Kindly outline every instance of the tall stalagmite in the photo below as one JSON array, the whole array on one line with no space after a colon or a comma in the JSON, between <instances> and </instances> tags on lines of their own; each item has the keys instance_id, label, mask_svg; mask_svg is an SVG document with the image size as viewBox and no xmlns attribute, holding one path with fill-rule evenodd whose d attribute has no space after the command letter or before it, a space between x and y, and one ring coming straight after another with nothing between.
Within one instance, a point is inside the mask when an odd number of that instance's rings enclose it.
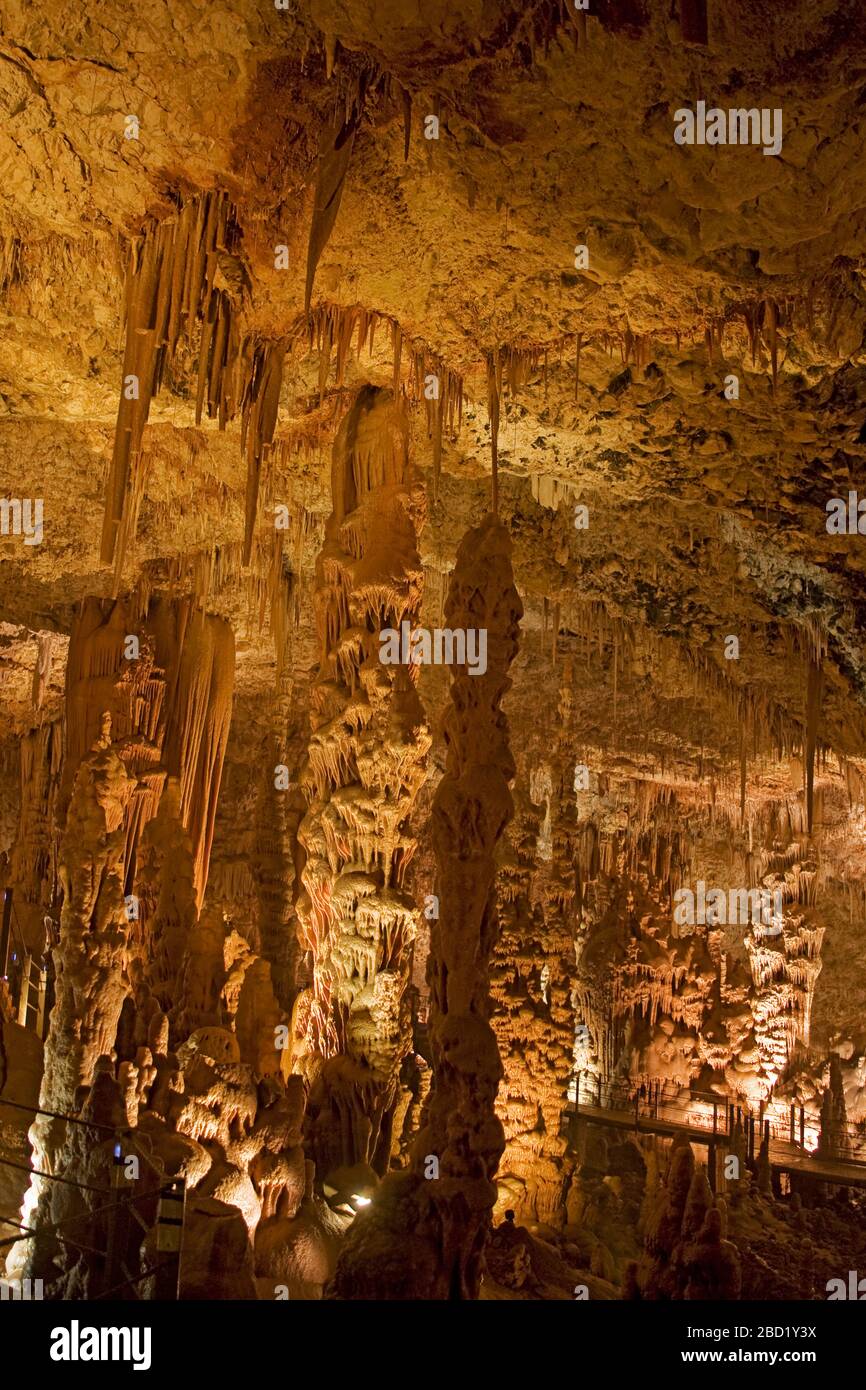
<instances>
[{"instance_id":1,"label":"tall stalagmite","mask_svg":"<svg viewBox=\"0 0 866 1390\"><path fill-rule=\"evenodd\" d=\"M295 1065L308 1082L308 1146L321 1177L334 1168L365 1163L383 1172L390 1149L390 1122L398 1098L399 1070L412 1041L406 991L418 911L406 890L406 875L416 844L403 828L424 775L430 739L414 683L418 668L380 660L380 632L414 624L420 611L423 572L415 540L424 515L423 493L411 480L406 406L386 391L365 386L343 422L333 450L332 509L316 573L316 607L322 664L311 694L312 737L301 781L310 807L297 833L306 856L302 877L304 892L298 903L302 942L312 957L312 985L296 1002L296 1033L301 1039Z\"/></svg>"},{"instance_id":2,"label":"tall stalagmite","mask_svg":"<svg viewBox=\"0 0 866 1390\"><path fill-rule=\"evenodd\" d=\"M520 806L508 836L516 842L511 859L498 881L500 930L495 949L491 980L495 1009L492 1021L505 1072L497 1100L497 1111L503 1123L506 1145L499 1173L499 1206L514 1209L518 1217L557 1225L564 1210L563 1196L573 1162L562 1134L562 1113L567 1100L574 1043L573 977L574 973L574 830L573 807L567 803L562 765L554 764L554 794L551 859L546 862L538 852L540 816L530 805Z\"/></svg>"},{"instance_id":3,"label":"tall stalagmite","mask_svg":"<svg viewBox=\"0 0 866 1390\"><path fill-rule=\"evenodd\" d=\"M63 889L60 942L55 952L57 971L54 1025L74 1020L72 1046L67 1039L59 1041L59 1029L53 1025L46 1047L46 1062L41 1104L48 1109L65 1110L73 1107L78 1086L91 1084L96 1058L112 1049L124 996L121 978L130 925L124 901L123 881L124 817L136 787L112 741L111 718L106 715L94 746L78 770L60 853L60 876Z\"/></svg>"},{"instance_id":4,"label":"tall stalagmite","mask_svg":"<svg viewBox=\"0 0 866 1390\"><path fill-rule=\"evenodd\" d=\"M433 836L438 870L439 920L433 924L428 969L433 1080L429 1104L408 1171L391 1174L375 1195L372 1206L357 1217L338 1262L335 1290L339 1297L473 1299L479 1294L484 1248L496 1196L495 1175L504 1146L503 1130L494 1108L502 1068L490 1018L490 966L498 925L494 888L496 846L514 809L509 785L515 773L501 700L512 684L507 673L517 651L522 604L513 581L509 532L491 515L466 535L460 547L446 605L446 619L451 630L481 629L487 636L487 665L484 674L457 665L453 674L450 706L444 720L448 764L433 802Z\"/></svg>"},{"instance_id":5,"label":"tall stalagmite","mask_svg":"<svg viewBox=\"0 0 866 1390\"><path fill-rule=\"evenodd\" d=\"M165 1086L171 1064L151 1065L162 1030L160 1003L169 1008L176 999L176 978L205 888L215 814L232 703L234 644L229 624L196 610L187 600L154 599L142 607L132 599L86 600L76 618L69 649L66 698L66 755L58 800L65 823L58 859L62 901L58 946L52 951L57 980L45 1051L41 1106L79 1119L92 1102L110 1125L131 1122L148 1101L147 1084L161 1076ZM41 1115L30 1129L35 1168L47 1173L66 1172L105 1190L109 1158L102 1151L103 1132ZM24 1203L25 1219L38 1208L38 1220L63 1219L70 1214L71 1188L35 1178ZM80 1262L67 1270L65 1289L85 1294L99 1285L103 1269ZM53 1279L51 1246L42 1241L33 1255L33 1272Z\"/></svg>"},{"instance_id":6,"label":"tall stalagmite","mask_svg":"<svg viewBox=\"0 0 866 1390\"><path fill-rule=\"evenodd\" d=\"M98 738L78 769L60 853L60 877L63 890L60 942L53 952L56 971L55 1000L45 1051L45 1062L40 1097L42 1110L77 1114L82 1090L92 1085L99 1058L112 1051L128 987L124 975L130 928L124 901L124 819L136 786L112 742L111 718L106 714ZM107 1188L107 1159L100 1163L101 1134L40 1114L30 1130L34 1168L40 1172L74 1175L83 1183ZM24 1205L24 1223L36 1226L65 1219L80 1211L83 1194L68 1185L34 1177ZM86 1274L71 1260L66 1267L65 1297L84 1296L88 1288ZM41 1245L34 1274L47 1277L45 1246Z\"/></svg>"}]
</instances>

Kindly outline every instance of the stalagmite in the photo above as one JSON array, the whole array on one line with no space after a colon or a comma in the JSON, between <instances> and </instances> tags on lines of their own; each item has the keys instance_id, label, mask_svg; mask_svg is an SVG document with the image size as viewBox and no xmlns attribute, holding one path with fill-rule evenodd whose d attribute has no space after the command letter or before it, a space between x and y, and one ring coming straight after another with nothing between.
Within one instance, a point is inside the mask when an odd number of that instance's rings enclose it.
<instances>
[{"instance_id":1,"label":"stalagmite","mask_svg":"<svg viewBox=\"0 0 866 1390\"><path fill-rule=\"evenodd\" d=\"M333 452L332 510L317 567L316 599L321 665L312 693L313 732L301 780L310 807L297 833L306 855L302 873L304 892L298 904L303 944L312 955L312 988L295 1006L306 1020L303 1047L295 1062L309 1086L307 1121L309 1149L321 1177L336 1167L362 1163L382 1172L391 1148L390 1123L397 1103L400 1067L410 1043L405 992L418 912L404 885L415 844L404 824L422 782L429 736L414 685L418 667L382 664L379 633L415 624L420 611L422 570L416 547L424 500L412 478L405 407L389 393L364 387L341 427Z\"/></svg>"},{"instance_id":2,"label":"stalagmite","mask_svg":"<svg viewBox=\"0 0 866 1390\"><path fill-rule=\"evenodd\" d=\"M516 654L522 605L512 579L510 539L505 528L490 515L460 545L446 608L449 626L484 625L488 635L487 673L474 677L464 668L456 667L445 727L448 754L445 772L433 802L433 834L438 870L440 918L433 926L428 971L431 995L432 1090L409 1172L391 1175L377 1192L373 1205L356 1220L339 1259L335 1284L338 1297L465 1299L478 1297L484 1249L496 1195L494 1179L505 1139L493 1106L502 1068L490 1023L489 972L498 927L494 898L495 848L513 811L509 785L514 775L506 719L499 706L510 685L509 670Z\"/></svg>"},{"instance_id":3,"label":"stalagmite","mask_svg":"<svg viewBox=\"0 0 866 1390\"><path fill-rule=\"evenodd\" d=\"M78 769L60 853L60 875L64 893L59 942L55 949L56 995L45 1052L45 1067L40 1094L41 1109L62 1113L77 1111L79 1089L93 1084L98 1059L113 1049L124 1000L130 989L124 970L130 929L124 901L124 819L136 787L112 744L112 718L105 714L97 739ZM84 1136L63 1121L39 1115L30 1131L34 1168L47 1173L64 1172L75 1166L73 1156ZM36 1225L60 1219L76 1209L70 1193L61 1185L34 1177L23 1209ZM34 1274L40 1276L50 1250L36 1247ZM73 1276L72 1288L85 1292ZM88 1173L99 1165L86 1164Z\"/></svg>"}]
</instances>

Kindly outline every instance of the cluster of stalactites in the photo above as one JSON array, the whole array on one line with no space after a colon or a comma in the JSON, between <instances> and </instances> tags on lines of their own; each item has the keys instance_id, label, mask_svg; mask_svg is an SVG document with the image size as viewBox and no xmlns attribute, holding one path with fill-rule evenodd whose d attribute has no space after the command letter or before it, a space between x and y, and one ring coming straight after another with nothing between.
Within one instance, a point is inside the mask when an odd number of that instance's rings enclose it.
<instances>
[{"instance_id":1,"label":"cluster of stalactites","mask_svg":"<svg viewBox=\"0 0 866 1390\"><path fill-rule=\"evenodd\" d=\"M241 239L233 205L225 192L211 190L181 202L175 216L149 221L142 235L133 243L127 275L125 307L126 335L122 382L102 533L101 560L115 565L115 594L120 584L126 549L135 532L145 479L143 438L152 400L175 364L180 344L199 330L195 423L199 426L205 405L222 430L241 411L241 446L247 469L243 562L250 563L263 466L274 439L287 341L263 339L255 333L242 335L239 326L249 287L249 275L239 253Z\"/></svg>"},{"instance_id":2,"label":"cluster of stalactites","mask_svg":"<svg viewBox=\"0 0 866 1390\"><path fill-rule=\"evenodd\" d=\"M635 959L615 972L613 980L612 999L614 1016L633 1016L640 1013L654 1026L659 1016L667 1016L691 1026L699 1025L703 1018L705 1001L678 993L688 976L688 965L684 962L672 961L656 965Z\"/></svg>"},{"instance_id":3,"label":"cluster of stalactites","mask_svg":"<svg viewBox=\"0 0 866 1390\"><path fill-rule=\"evenodd\" d=\"M799 1042L808 1046L813 998L822 963L820 958L825 929L801 922L786 922L781 941L776 937L770 938L766 930L756 926L745 939L752 978L758 995L758 1007L765 994L769 995L778 1012L785 1015L789 1033L789 1052Z\"/></svg>"},{"instance_id":4,"label":"cluster of stalactites","mask_svg":"<svg viewBox=\"0 0 866 1390\"><path fill-rule=\"evenodd\" d=\"M584 976L579 973L573 990L575 1029L574 1064L576 1073L607 1077L614 1075L622 1036L622 1026L612 1004L612 986L610 981L601 981Z\"/></svg>"},{"instance_id":5,"label":"cluster of stalactites","mask_svg":"<svg viewBox=\"0 0 866 1390\"><path fill-rule=\"evenodd\" d=\"M218 417L222 427L234 415L237 404L237 366L239 343L228 282L219 274L221 258L232 258L238 237L234 211L226 194L213 190L185 201L174 217L150 222L132 247L125 297L126 342L120 399L102 535L101 556L105 563L114 561L119 575L128 534L129 510L151 399L158 393L174 361L179 341L201 325L195 422L199 424L206 395L209 415ZM114 555L119 540L121 554Z\"/></svg>"},{"instance_id":6,"label":"cluster of stalactites","mask_svg":"<svg viewBox=\"0 0 866 1390\"><path fill-rule=\"evenodd\" d=\"M694 776L694 791L712 807L713 816L739 826L745 820L748 764L763 758L774 764L791 759L802 761L804 792L803 817L807 833L811 834L818 791L815 785L816 770L827 760L820 729L827 637L822 625L812 618L779 626L779 634L792 665L798 658L803 668L803 717L798 717L776 698L773 691L754 684L739 684L727 662L718 662L706 646L685 646L679 641L650 634L633 623L609 613L602 602L568 597L567 601L544 602L544 632L547 637L549 611L552 615L549 649L555 654L560 633L566 631L580 640L589 667L596 652L601 663L611 662L615 726L618 677L637 661L641 669L648 663L666 687L681 689L690 673L696 700L701 695L711 707L716 700L730 712L740 733L735 757L720 762L701 755ZM677 780L679 795L686 795L685 766L671 767L663 749L659 756L661 780ZM550 479L535 489L539 498L553 504L561 484ZM749 814L755 810L750 799Z\"/></svg>"},{"instance_id":7,"label":"cluster of stalactites","mask_svg":"<svg viewBox=\"0 0 866 1390\"><path fill-rule=\"evenodd\" d=\"M586 1041L575 1049L575 1069L605 1075L620 1064L633 1021L641 1020L640 1033L651 1029L657 1042L632 1053L631 1080L651 1079L652 1048L669 1028L679 1041L674 1048L662 1043L682 1081L696 1079L702 1065L724 1075L736 1092L770 1094L797 1044L808 1043L812 1002L819 972L823 931L809 919L819 885L819 868L810 844L803 799L759 803L750 822L748 840L729 852L739 880L751 889L778 895L784 907L782 934L776 923L756 922L744 931L745 961L727 953L725 933L714 929L676 933L671 924L672 898L680 884L695 882L695 831L707 818L681 790L628 779L605 787L610 806L627 805L632 816L626 829L602 830L593 815L580 824L576 842L575 865L584 922L606 925L614 914L620 924L620 960L598 960L593 930L578 947L578 983L575 993L576 1019L590 1028ZM647 892L637 917L628 903L624 914L616 887L624 878ZM734 817L726 822L737 839Z\"/></svg>"},{"instance_id":8,"label":"cluster of stalactites","mask_svg":"<svg viewBox=\"0 0 866 1390\"><path fill-rule=\"evenodd\" d=\"M462 377L445 363L425 342L405 339L401 325L389 315L360 305L348 306L320 302L299 326L295 336L307 333L310 350L319 354L319 396L324 398L333 365L336 387L342 389L353 348L358 360L365 349L372 358L377 328L390 334L393 363L392 387L395 397L403 390L413 401L424 402L428 438L432 440L434 485L439 476L444 437L455 438L462 424L464 386ZM403 352L408 352L409 374L405 384L403 378Z\"/></svg>"},{"instance_id":9,"label":"cluster of stalactites","mask_svg":"<svg viewBox=\"0 0 866 1390\"><path fill-rule=\"evenodd\" d=\"M67 746L63 799L68 801L76 771L98 734L105 712L109 712L127 771L136 779L136 792L125 817L125 859L127 885L131 892L137 844L142 830L157 812L167 773L178 780L181 819L193 846L197 898L200 905L206 884L219 788L231 715L234 677L234 642L230 627L223 620L198 612L189 600L152 600L145 613L140 613L134 600L101 600L88 598L77 615L70 641L67 672ZM134 637L138 651L128 642Z\"/></svg>"},{"instance_id":10,"label":"cluster of stalactites","mask_svg":"<svg viewBox=\"0 0 866 1390\"><path fill-rule=\"evenodd\" d=\"M10 856L9 882L16 896L28 903L50 906L56 895L58 885L57 842L59 825L58 804L64 745L62 722L57 721L40 725L21 739L19 774L20 800L17 832Z\"/></svg>"}]
</instances>

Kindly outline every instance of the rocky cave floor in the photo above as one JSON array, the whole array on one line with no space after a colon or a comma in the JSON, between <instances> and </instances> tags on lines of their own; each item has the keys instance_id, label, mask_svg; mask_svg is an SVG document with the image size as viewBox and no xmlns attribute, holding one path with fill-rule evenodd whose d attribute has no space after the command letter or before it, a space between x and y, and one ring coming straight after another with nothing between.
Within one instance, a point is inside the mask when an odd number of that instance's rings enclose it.
<instances>
[{"instance_id":1,"label":"rocky cave floor","mask_svg":"<svg viewBox=\"0 0 866 1390\"><path fill-rule=\"evenodd\" d=\"M152 1298L826 1299L866 1258L866 672L866 119L866 18L856 0L528 0L168 0L160 6L7 4L0 18L0 1197L7 1279L42 1279L46 1298L101 1297L131 1281ZM165 1260L159 1204L175 1178L184 1189L183 1250Z\"/></svg>"}]
</instances>

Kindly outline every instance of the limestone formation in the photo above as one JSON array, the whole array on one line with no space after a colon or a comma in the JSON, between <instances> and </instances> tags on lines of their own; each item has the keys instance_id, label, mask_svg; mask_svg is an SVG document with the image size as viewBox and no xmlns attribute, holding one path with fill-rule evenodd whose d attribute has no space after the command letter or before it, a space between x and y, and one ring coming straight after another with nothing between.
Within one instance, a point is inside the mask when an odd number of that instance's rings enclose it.
<instances>
[{"instance_id":1,"label":"limestone formation","mask_svg":"<svg viewBox=\"0 0 866 1390\"><path fill-rule=\"evenodd\" d=\"M509 669L515 657L522 606L513 582L508 535L492 514L466 536L459 548L445 611L450 626L477 624L488 631L487 670L479 675L457 665L444 724L447 763L432 806L432 832L438 871L440 917L432 929L428 967L432 1084L410 1171L390 1176L378 1191L372 1208L357 1219L339 1259L335 1283L338 1296L450 1299L477 1298L496 1191L493 1181L504 1145L503 1129L493 1106L502 1069L490 1020L490 961L498 927L494 897L495 848L514 809L509 786L514 774L506 717L499 706L510 685ZM409 1259L397 1257L401 1235L407 1243Z\"/></svg>"},{"instance_id":2,"label":"limestone formation","mask_svg":"<svg viewBox=\"0 0 866 1390\"><path fill-rule=\"evenodd\" d=\"M385 393L363 389L335 441L332 474L333 506L317 568L316 607L322 662L311 696L313 728L307 763L301 777L311 807L297 832L305 857L302 878L305 891L298 906L303 941L312 958L312 989L299 1003L307 1020L305 1041L297 1063L309 1086L307 1121L311 1151L321 1173L344 1165L367 1164L382 1172L388 1161L401 1065L411 1043L405 995L418 910L406 891L406 875L416 846L404 826L423 778L429 735L414 685L417 667L382 663L380 633L414 625L422 596L416 534L424 517L417 487L413 491L405 409Z\"/></svg>"},{"instance_id":3,"label":"limestone formation","mask_svg":"<svg viewBox=\"0 0 866 1390\"><path fill-rule=\"evenodd\" d=\"M0 1267L58 1299L627 1301L818 1301L866 1272L866 529L866 227L862 77L866 21L856 0L531 1L261 0L48 6L5 0L0 38ZM181 1249L165 1258L165 1210L182 1203Z\"/></svg>"}]
</instances>

